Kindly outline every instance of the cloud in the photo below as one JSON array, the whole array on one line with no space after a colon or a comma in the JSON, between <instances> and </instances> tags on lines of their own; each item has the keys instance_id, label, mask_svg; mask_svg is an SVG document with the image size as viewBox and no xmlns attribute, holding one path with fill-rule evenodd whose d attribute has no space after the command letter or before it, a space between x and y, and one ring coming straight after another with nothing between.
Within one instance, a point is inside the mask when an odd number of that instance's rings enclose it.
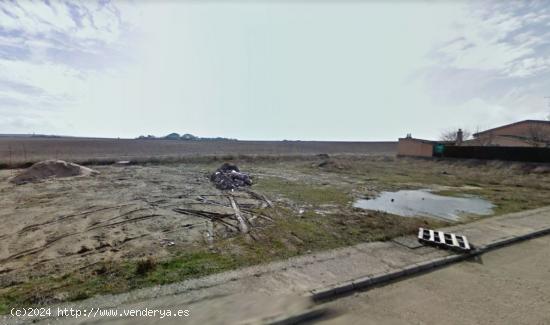
<instances>
[{"instance_id":1,"label":"cloud","mask_svg":"<svg viewBox=\"0 0 550 325\"><path fill-rule=\"evenodd\" d=\"M131 61L131 50L136 24L131 14L133 9L132 3L104 1L75 1L46 0L42 1L0 1L0 94L2 98L0 105L6 118L11 117L15 122L29 111L68 109L78 103L81 93L74 91L82 88L90 76L101 72L112 73ZM30 123L14 123L12 129L19 129Z\"/></svg>"},{"instance_id":2,"label":"cloud","mask_svg":"<svg viewBox=\"0 0 550 325\"><path fill-rule=\"evenodd\" d=\"M548 109L542 97L549 96L550 82L546 77L550 70L550 9L545 1L502 2L498 1L467 2L458 12L447 28L442 31L439 39L430 52L426 65L416 74L424 84L423 90L431 96L433 104L439 106L442 111L464 112L468 116L478 118L480 125L492 120L492 125L503 122L511 122L528 118L545 118L548 114ZM471 118L463 117L466 121Z\"/></svg>"},{"instance_id":3,"label":"cloud","mask_svg":"<svg viewBox=\"0 0 550 325\"><path fill-rule=\"evenodd\" d=\"M32 95L39 95L43 93L43 89L30 85L14 81L0 80L0 88L5 89L9 89L19 93L27 94Z\"/></svg>"},{"instance_id":4,"label":"cloud","mask_svg":"<svg viewBox=\"0 0 550 325\"><path fill-rule=\"evenodd\" d=\"M550 11L545 2L394 2L313 3L305 2L293 3L285 2L253 4L239 1L227 3L160 1L115 2L105 1L0 1L0 108L3 132L28 132L43 123L45 129L36 132L110 136L133 136L143 133L191 132L203 135L275 139L393 139L408 130L434 130L436 125L446 128L461 120L464 126L491 123L504 123L528 117L546 117L548 113L543 98L550 86L546 76L550 70ZM239 117L239 123L227 123L227 112Z\"/></svg>"},{"instance_id":5,"label":"cloud","mask_svg":"<svg viewBox=\"0 0 550 325\"><path fill-rule=\"evenodd\" d=\"M548 27L550 23L550 9L545 2L526 1L522 2L480 1L482 2L471 2L461 10L461 14L445 33L445 38L453 40L444 42L433 51L431 58L444 66L458 69L491 71L509 77L528 77L550 70L550 43Z\"/></svg>"},{"instance_id":6,"label":"cloud","mask_svg":"<svg viewBox=\"0 0 550 325\"><path fill-rule=\"evenodd\" d=\"M0 57L16 60L23 59L41 62L67 63L65 60L73 58L69 63L75 63L77 58L87 62L92 61L94 55L104 59L105 54L114 54L123 55L128 44L127 40L131 38L135 23L131 15L123 16L118 6L124 7L127 12L132 12L132 7L127 2L119 2L115 3L103 1L70 2L54 1L23 1L19 2L0 2ZM86 67L100 69L106 63L96 59L95 65Z\"/></svg>"},{"instance_id":7,"label":"cloud","mask_svg":"<svg viewBox=\"0 0 550 325\"><path fill-rule=\"evenodd\" d=\"M81 47L86 50L87 45L101 43L107 44L116 42L126 27L120 12L114 3L107 1L68 2L56 1L24 1L16 2L0 2L0 19L4 31L11 32L17 32L26 37L36 37L53 41L53 43L69 45L57 39L60 35L73 41L69 47Z\"/></svg>"}]
</instances>

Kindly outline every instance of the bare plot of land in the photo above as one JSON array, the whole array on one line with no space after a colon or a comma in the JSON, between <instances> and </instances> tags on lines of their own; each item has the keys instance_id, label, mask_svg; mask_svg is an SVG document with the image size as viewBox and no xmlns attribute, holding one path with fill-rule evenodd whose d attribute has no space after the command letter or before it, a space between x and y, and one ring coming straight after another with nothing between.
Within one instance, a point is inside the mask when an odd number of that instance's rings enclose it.
<instances>
[{"instance_id":1,"label":"bare plot of land","mask_svg":"<svg viewBox=\"0 0 550 325\"><path fill-rule=\"evenodd\" d=\"M26 278L31 274L53 274L81 268L88 268L102 261L123 260L151 256L158 258L168 256L168 248L183 247L191 248L199 243L202 247L204 232L216 233L220 236L239 230L231 220L213 224L207 217L191 213L184 214L173 211L176 207L219 215L231 215L235 212L229 206L228 197L210 185L207 178L208 170L192 165L169 166L100 167L101 173L95 177L52 179L42 182L16 186L5 182L11 171L3 171L1 178L0 219L4 223L0 233L0 273L4 274L4 285L8 274L13 274L8 281L16 281L19 276ZM245 192L232 193L240 206L250 209L262 206L263 202ZM19 272L22 268L26 271L24 275Z\"/></svg>"},{"instance_id":2,"label":"bare plot of land","mask_svg":"<svg viewBox=\"0 0 550 325\"><path fill-rule=\"evenodd\" d=\"M52 179L37 183L17 186L6 181L17 171L13 170L0 170L0 269L0 311L14 305L45 303L86 298L99 293L113 293L150 285L172 282L239 267L366 241L381 240L416 231L419 226L436 227L446 225L446 221L430 218L401 217L385 213L354 208L352 203L357 199L375 196L382 191L422 188L429 188L443 195L474 195L495 203L495 215L547 205L550 194L550 175L533 173L533 167L519 164L444 162L394 158L386 156L364 156L359 159L342 156L328 159L305 157L301 160L265 159L235 161L243 171L249 172L253 180L252 192L236 191L232 193L242 212L248 215L251 229L249 234L241 234L226 192L219 191L209 182L208 175L219 166L219 162L210 162L123 166L94 166L101 174L88 177ZM461 223L480 216L464 215Z\"/></svg>"}]
</instances>

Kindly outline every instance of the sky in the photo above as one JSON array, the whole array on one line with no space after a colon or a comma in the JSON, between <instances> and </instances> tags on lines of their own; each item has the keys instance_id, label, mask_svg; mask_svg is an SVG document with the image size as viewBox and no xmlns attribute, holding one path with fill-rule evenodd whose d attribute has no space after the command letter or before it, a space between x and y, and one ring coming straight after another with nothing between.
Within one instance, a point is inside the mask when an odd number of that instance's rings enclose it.
<instances>
[{"instance_id":1,"label":"sky","mask_svg":"<svg viewBox=\"0 0 550 325\"><path fill-rule=\"evenodd\" d=\"M525 119L546 119L550 116L550 48L550 1L381 1L337 0L181 1L60 1L0 0L0 134L28 133L104 137L133 137L150 134L161 136L172 132L189 133L205 137L219 136L249 140L319 140L364 141L394 140L409 133L418 138L438 138L443 131L460 128L476 131Z\"/></svg>"}]
</instances>

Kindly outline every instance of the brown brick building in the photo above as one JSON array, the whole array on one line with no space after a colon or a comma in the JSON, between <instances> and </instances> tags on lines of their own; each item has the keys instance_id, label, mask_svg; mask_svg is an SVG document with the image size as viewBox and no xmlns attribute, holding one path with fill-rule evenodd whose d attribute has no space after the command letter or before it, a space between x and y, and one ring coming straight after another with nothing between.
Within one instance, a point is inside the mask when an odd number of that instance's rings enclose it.
<instances>
[{"instance_id":1,"label":"brown brick building","mask_svg":"<svg viewBox=\"0 0 550 325\"><path fill-rule=\"evenodd\" d=\"M400 138L398 144L398 156L425 157L433 157L433 150L435 143L434 141L418 139L410 137Z\"/></svg>"},{"instance_id":2,"label":"brown brick building","mask_svg":"<svg viewBox=\"0 0 550 325\"><path fill-rule=\"evenodd\" d=\"M436 150L438 144L457 146L492 146L515 147L545 147L550 148L550 121L536 120L524 120L473 134L474 139L462 141L461 136L461 129L457 135L457 142L433 141L413 138L409 134L407 137L399 139L398 148L398 156L428 157L432 157Z\"/></svg>"},{"instance_id":3,"label":"brown brick building","mask_svg":"<svg viewBox=\"0 0 550 325\"><path fill-rule=\"evenodd\" d=\"M474 139L463 142L463 145L478 146L501 146L524 147L550 147L550 121L536 120L526 120L502 126L474 134Z\"/></svg>"}]
</instances>

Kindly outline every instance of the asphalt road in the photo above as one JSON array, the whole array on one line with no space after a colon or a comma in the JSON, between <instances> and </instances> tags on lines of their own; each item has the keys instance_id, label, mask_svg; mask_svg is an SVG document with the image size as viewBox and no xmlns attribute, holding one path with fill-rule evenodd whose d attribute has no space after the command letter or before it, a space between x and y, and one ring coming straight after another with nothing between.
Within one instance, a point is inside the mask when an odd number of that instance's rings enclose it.
<instances>
[{"instance_id":1,"label":"asphalt road","mask_svg":"<svg viewBox=\"0 0 550 325\"><path fill-rule=\"evenodd\" d=\"M550 236L545 236L489 252L476 261L461 262L452 266L343 298L324 304L337 313L335 317L321 321L320 324L550 324Z\"/></svg>"}]
</instances>

